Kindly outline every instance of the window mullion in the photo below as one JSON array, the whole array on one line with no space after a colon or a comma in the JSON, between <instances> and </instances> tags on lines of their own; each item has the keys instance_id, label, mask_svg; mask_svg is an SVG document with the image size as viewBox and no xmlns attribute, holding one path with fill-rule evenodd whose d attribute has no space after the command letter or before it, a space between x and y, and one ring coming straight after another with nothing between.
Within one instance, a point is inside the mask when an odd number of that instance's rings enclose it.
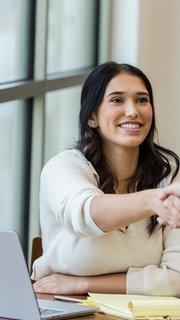
<instances>
[{"instance_id":1,"label":"window mullion","mask_svg":"<svg viewBox=\"0 0 180 320\"><path fill-rule=\"evenodd\" d=\"M99 14L99 25L98 50L98 64L105 62L109 60L111 56L111 39L112 35L111 34L112 14L112 5L111 1L107 0L98 0L100 1Z\"/></svg>"},{"instance_id":2,"label":"window mullion","mask_svg":"<svg viewBox=\"0 0 180 320\"><path fill-rule=\"evenodd\" d=\"M29 253L31 249L32 238L40 234L39 221L39 178L42 167L43 162L44 146L44 129L45 107L44 109L45 101L45 93L40 96L34 98L33 109L32 143L31 171L30 201L29 220ZM48 0L37 0L36 3L36 10L35 43L34 66L34 76L35 80L41 80L45 79L46 73L47 46L47 40L48 18Z\"/></svg>"}]
</instances>

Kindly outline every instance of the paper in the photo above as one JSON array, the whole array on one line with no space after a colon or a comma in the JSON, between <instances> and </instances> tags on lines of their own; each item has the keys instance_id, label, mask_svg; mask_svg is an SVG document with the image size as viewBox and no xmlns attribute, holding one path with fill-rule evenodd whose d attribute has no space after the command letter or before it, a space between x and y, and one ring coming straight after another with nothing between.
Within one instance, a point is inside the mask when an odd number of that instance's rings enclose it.
<instances>
[{"instance_id":1,"label":"paper","mask_svg":"<svg viewBox=\"0 0 180 320\"><path fill-rule=\"evenodd\" d=\"M100 306L100 310L105 313L121 317L128 319L146 319L150 317L155 317L156 319L161 318L164 316L180 316L180 299L173 297L146 296L139 295L107 294L101 294L89 293L90 298L96 301Z\"/></svg>"}]
</instances>

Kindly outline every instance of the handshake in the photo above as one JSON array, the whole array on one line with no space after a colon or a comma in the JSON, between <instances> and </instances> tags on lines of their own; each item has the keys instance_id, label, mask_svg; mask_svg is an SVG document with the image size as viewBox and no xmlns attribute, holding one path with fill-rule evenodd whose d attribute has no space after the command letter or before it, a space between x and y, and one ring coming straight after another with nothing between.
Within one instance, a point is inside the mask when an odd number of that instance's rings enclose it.
<instances>
[{"instance_id":1,"label":"handshake","mask_svg":"<svg viewBox=\"0 0 180 320\"><path fill-rule=\"evenodd\" d=\"M164 225L168 225L173 228L180 228L180 182L175 182L164 188L162 190L160 197L161 204L164 208L165 209L161 211L161 213L158 212L159 217L157 219L159 223Z\"/></svg>"}]
</instances>

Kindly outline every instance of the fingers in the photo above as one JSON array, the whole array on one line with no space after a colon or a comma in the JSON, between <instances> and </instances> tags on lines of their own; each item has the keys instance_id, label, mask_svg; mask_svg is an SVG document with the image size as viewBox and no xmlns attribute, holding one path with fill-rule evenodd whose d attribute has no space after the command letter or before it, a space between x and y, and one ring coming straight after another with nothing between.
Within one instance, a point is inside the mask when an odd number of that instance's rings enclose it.
<instances>
[{"instance_id":1,"label":"fingers","mask_svg":"<svg viewBox=\"0 0 180 320\"><path fill-rule=\"evenodd\" d=\"M43 278L37 281L33 284L34 290L37 293L52 293L49 291L51 291L49 287L49 283L46 278L47 277Z\"/></svg>"},{"instance_id":2,"label":"fingers","mask_svg":"<svg viewBox=\"0 0 180 320\"><path fill-rule=\"evenodd\" d=\"M176 195L174 196L180 197L180 183L176 182L177 183L173 183L163 189L162 190L162 194L160 198L160 200L164 200L165 199L169 196L172 195Z\"/></svg>"},{"instance_id":3,"label":"fingers","mask_svg":"<svg viewBox=\"0 0 180 320\"><path fill-rule=\"evenodd\" d=\"M85 278L83 277L59 274L55 273L55 274L50 275L40 279L33 284L34 290L37 293L61 294L82 294L86 293L84 283L86 283L86 281L82 280Z\"/></svg>"},{"instance_id":4,"label":"fingers","mask_svg":"<svg viewBox=\"0 0 180 320\"><path fill-rule=\"evenodd\" d=\"M162 202L163 207L167 209L167 214L166 212L162 212L162 214L160 218L158 218L158 222L161 224L167 225L167 224L171 226L171 227L178 228L180 227L180 183L178 182L174 183L172 183L172 184L162 189L162 195L161 193L160 199Z\"/></svg>"},{"instance_id":5,"label":"fingers","mask_svg":"<svg viewBox=\"0 0 180 320\"><path fill-rule=\"evenodd\" d=\"M162 211L161 213L162 213L160 217L158 218L158 222L161 224L168 225L172 227L173 228L179 228L180 226L180 198L176 196L173 195L169 195L165 200L162 200L162 203L163 207L167 210Z\"/></svg>"},{"instance_id":6,"label":"fingers","mask_svg":"<svg viewBox=\"0 0 180 320\"><path fill-rule=\"evenodd\" d=\"M47 293L51 294L56 293L57 289L58 279L56 274L52 274L52 275L42 278L41 279L37 281L33 284L34 290L37 293Z\"/></svg>"},{"instance_id":7,"label":"fingers","mask_svg":"<svg viewBox=\"0 0 180 320\"><path fill-rule=\"evenodd\" d=\"M157 220L159 224L164 225L168 225L168 224L167 220L164 219L160 217L158 217Z\"/></svg>"}]
</instances>

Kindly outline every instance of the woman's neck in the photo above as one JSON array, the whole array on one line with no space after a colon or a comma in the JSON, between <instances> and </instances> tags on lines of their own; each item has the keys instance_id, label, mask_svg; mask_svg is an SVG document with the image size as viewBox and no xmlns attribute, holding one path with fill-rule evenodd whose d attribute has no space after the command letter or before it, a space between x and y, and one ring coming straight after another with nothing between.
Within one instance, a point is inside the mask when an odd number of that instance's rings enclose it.
<instances>
[{"instance_id":1,"label":"woman's neck","mask_svg":"<svg viewBox=\"0 0 180 320\"><path fill-rule=\"evenodd\" d=\"M133 148L135 149L122 149L117 149L113 151L111 149L111 152L106 152L106 150L103 150L104 155L108 166L111 171L116 178L118 186L117 184L116 188L118 192L121 188L124 189L129 183L131 178L134 176L137 166L139 154L139 149L137 148Z\"/></svg>"}]
</instances>

